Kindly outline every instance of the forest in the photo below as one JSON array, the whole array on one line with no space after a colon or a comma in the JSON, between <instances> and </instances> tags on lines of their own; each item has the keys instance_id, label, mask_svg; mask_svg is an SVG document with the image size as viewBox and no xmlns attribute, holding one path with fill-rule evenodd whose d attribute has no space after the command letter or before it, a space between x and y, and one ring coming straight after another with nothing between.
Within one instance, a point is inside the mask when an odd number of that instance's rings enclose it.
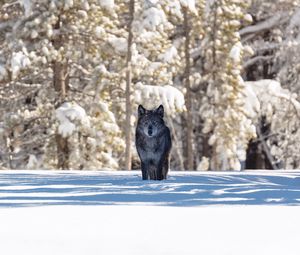
<instances>
[{"instance_id":1,"label":"forest","mask_svg":"<svg viewBox=\"0 0 300 255\"><path fill-rule=\"evenodd\" d=\"M120 170L141 169L135 145L135 131L138 105L143 105L147 109L153 109L163 104L165 111L165 120L172 133L171 170L219 171L251 169L298 169L300 165L300 82L300 0L292 0L123 0L1 0L0 5L0 169L60 169L89 170L111 169Z\"/></svg>"}]
</instances>

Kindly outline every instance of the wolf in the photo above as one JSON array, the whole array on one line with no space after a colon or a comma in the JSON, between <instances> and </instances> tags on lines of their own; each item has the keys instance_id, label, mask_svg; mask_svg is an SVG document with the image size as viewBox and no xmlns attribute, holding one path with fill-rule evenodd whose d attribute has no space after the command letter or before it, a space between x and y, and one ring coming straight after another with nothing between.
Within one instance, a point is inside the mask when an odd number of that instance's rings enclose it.
<instances>
[{"instance_id":1,"label":"wolf","mask_svg":"<svg viewBox=\"0 0 300 255\"><path fill-rule=\"evenodd\" d=\"M161 104L157 109L151 110L146 110L142 105L138 105L138 118L136 130L136 145L137 151L141 162L142 180L162 180L167 178L167 174L169 169L169 156L172 145L170 131L168 127L166 126L163 118L164 116L164 108Z\"/></svg>"}]
</instances>

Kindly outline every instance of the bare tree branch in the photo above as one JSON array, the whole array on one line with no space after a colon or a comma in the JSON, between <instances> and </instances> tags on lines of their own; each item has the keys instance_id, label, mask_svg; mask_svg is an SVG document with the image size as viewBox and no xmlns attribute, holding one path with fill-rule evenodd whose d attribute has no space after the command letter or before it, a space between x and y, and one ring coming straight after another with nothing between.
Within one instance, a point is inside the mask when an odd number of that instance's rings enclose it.
<instances>
[{"instance_id":1,"label":"bare tree branch","mask_svg":"<svg viewBox=\"0 0 300 255\"><path fill-rule=\"evenodd\" d=\"M265 151L265 155L266 155L268 160L272 167L272 169L277 170L278 170L278 168L276 164L273 162L275 161L273 156L272 155L270 151L270 149L265 140L261 132L261 130L259 126L257 128L256 126L256 131L259 138L260 143L261 142L264 153Z\"/></svg>"},{"instance_id":2,"label":"bare tree branch","mask_svg":"<svg viewBox=\"0 0 300 255\"><path fill-rule=\"evenodd\" d=\"M260 33L264 31L269 30L272 28L288 21L289 17L288 12L280 12L261 22L251 26L246 27L240 30L239 32L242 38L242 36L244 36L255 33Z\"/></svg>"},{"instance_id":3,"label":"bare tree branch","mask_svg":"<svg viewBox=\"0 0 300 255\"><path fill-rule=\"evenodd\" d=\"M253 65L257 63L255 62L262 61L269 61L273 59L275 57L273 56L257 56L255 57L250 59L243 64L243 69L249 68L248 67Z\"/></svg>"}]
</instances>

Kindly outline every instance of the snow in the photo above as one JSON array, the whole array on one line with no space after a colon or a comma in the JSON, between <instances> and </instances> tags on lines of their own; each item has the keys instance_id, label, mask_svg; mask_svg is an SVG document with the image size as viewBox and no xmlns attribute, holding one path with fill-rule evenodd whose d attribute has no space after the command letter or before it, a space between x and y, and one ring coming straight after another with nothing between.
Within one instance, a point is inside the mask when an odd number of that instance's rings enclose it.
<instances>
[{"instance_id":1,"label":"snow","mask_svg":"<svg viewBox=\"0 0 300 255\"><path fill-rule=\"evenodd\" d=\"M208 158L204 156L203 156L200 163L199 164L197 168L198 171L208 171L209 169L209 158Z\"/></svg>"},{"instance_id":2,"label":"snow","mask_svg":"<svg viewBox=\"0 0 300 255\"><path fill-rule=\"evenodd\" d=\"M0 81L5 80L8 75L7 71L4 65L0 65Z\"/></svg>"},{"instance_id":3,"label":"snow","mask_svg":"<svg viewBox=\"0 0 300 255\"><path fill-rule=\"evenodd\" d=\"M88 15L86 11L84 10L78 10L78 14L81 18L86 19L88 18Z\"/></svg>"},{"instance_id":4,"label":"snow","mask_svg":"<svg viewBox=\"0 0 300 255\"><path fill-rule=\"evenodd\" d=\"M74 1L72 0L65 0L64 10L67 10L73 7L74 5Z\"/></svg>"},{"instance_id":5,"label":"snow","mask_svg":"<svg viewBox=\"0 0 300 255\"><path fill-rule=\"evenodd\" d=\"M32 9L32 4L31 0L19 0L20 5L23 6L23 7L25 11L25 16L27 17L31 15Z\"/></svg>"},{"instance_id":6,"label":"snow","mask_svg":"<svg viewBox=\"0 0 300 255\"><path fill-rule=\"evenodd\" d=\"M244 103L244 107L246 110L247 115L253 119L257 117L260 111L261 105L253 86L252 87L252 82L244 82L245 86L244 91L245 91L246 99Z\"/></svg>"},{"instance_id":7,"label":"snow","mask_svg":"<svg viewBox=\"0 0 300 255\"><path fill-rule=\"evenodd\" d=\"M244 20L248 22L250 25L253 21L253 16L252 18L251 14L247 13L244 17Z\"/></svg>"},{"instance_id":8,"label":"snow","mask_svg":"<svg viewBox=\"0 0 300 255\"><path fill-rule=\"evenodd\" d=\"M191 12L196 13L197 11L195 7L195 0L180 0L181 5L189 9Z\"/></svg>"},{"instance_id":9,"label":"snow","mask_svg":"<svg viewBox=\"0 0 300 255\"><path fill-rule=\"evenodd\" d=\"M100 6L110 12L113 12L114 11L115 3L114 5L114 0L99 0L99 2Z\"/></svg>"},{"instance_id":10,"label":"snow","mask_svg":"<svg viewBox=\"0 0 300 255\"><path fill-rule=\"evenodd\" d=\"M97 26L95 29L95 33L96 37L100 39L101 37L102 39L103 35L105 35L105 31L104 28L100 27L102 26Z\"/></svg>"},{"instance_id":11,"label":"snow","mask_svg":"<svg viewBox=\"0 0 300 255\"><path fill-rule=\"evenodd\" d=\"M229 54L230 58L232 58L235 63L238 63L241 59L241 52L243 49L243 47L241 43L239 42L234 45L233 46Z\"/></svg>"},{"instance_id":12,"label":"snow","mask_svg":"<svg viewBox=\"0 0 300 255\"><path fill-rule=\"evenodd\" d=\"M108 41L111 46L120 54L121 54L125 55L127 52L128 44L127 39L123 38L115 37L116 36L109 38Z\"/></svg>"},{"instance_id":13,"label":"snow","mask_svg":"<svg viewBox=\"0 0 300 255\"><path fill-rule=\"evenodd\" d=\"M105 172L95 171L29 171L0 171L0 229L1 253L8 255L26 254L35 255L96 254L151 255L155 254L190 255L198 254L215 255L225 254L236 255L270 254L275 255L283 254L298 255L300 251L299 243L300 183L300 171L259 171L233 172L171 172L168 181L142 181L140 172L132 171Z\"/></svg>"},{"instance_id":14,"label":"snow","mask_svg":"<svg viewBox=\"0 0 300 255\"><path fill-rule=\"evenodd\" d=\"M37 164L38 166L38 161L35 155L31 154L29 156L28 162L26 166L27 169L36 169Z\"/></svg>"},{"instance_id":15,"label":"snow","mask_svg":"<svg viewBox=\"0 0 300 255\"><path fill-rule=\"evenodd\" d=\"M168 1L166 6L168 10L171 14L172 15L179 18L180 19L184 18L183 17L182 13L181 8L180 2L176 1Z\"/></svg>"},{"instance_id":16,"label":"snow","mask_svg":"<svg viewBox=\"0 0 300 255\"><path fill-rule=\"evenodd\" d=\"M278 81L265 79L267 80L251 81L245 82L245 90L247 98L245 102L249 113L254 115L255 112L259 113L264 114L270 119L273 112L271 108L279 103L279 99L283 99L292 104L296 111L300 114L300 103L295 99L296 95L292 94L289 90L283 89Z\"/></svg>"},{"instance_id":17,"label":"snow","mask_svg":"<svg viewBox=\"0 0 300 255\"><path fill-rule=\"evenodd\" d=\"M289 24L287 28L287 30L290 34L293 30L294 29L296 28L294 27L299 27L300 25L300 8L296 9L296 10L292 16Z\"/></svg>"},{"instance_id":18,"label":"snow","mask_svg":"<svg viewBox=\"0 0 300 255\"><path fill-rule=\"evenodd\" d=\"M169 85L161 86L149 85L145 85L140 82L136 84L135 96L137 104L143 104L147 108L152 108L157 105L163 104L165 108L168 113L173 113L177 111L181 111L185 110L185 102L183 93L175 87Z\"/></svg>"},{"instance_id":19,"label":"snow","mask_svg":"<svg viewBox=\"0 0 300 255\"><path fill-rule=\"evenodd\" d=\"M144 9L151 8L149 7L154 7L158 4L159 0L144 0Z\"/></svg>"},{"instance_id":20,"label":"snow","mask_svg":"<svg viewBox=\"0 0 300 255\"><path fill-rule=\"evenodd\" d=\"M149 30L155 30L158 25L162 24L167 22L165 14L163 10L153 7L150 8L144 11L144 19L142 23L142 27Z\"/></svg>"},{"instance_id":21,"label":"snow","mask_svg":"<svg viewBox=\"0 0 300 255\"><path fill-rule=\"evenodd\" d=\"M13 52L11 60L11 65L12 79L15 79L21 70L30 65L31 63L30 59L21 51L17 52Z\"/></svg>"},{"instance_id":22,"label":"snow","mask_svg":"<svg viewBox=\"0 0 300 255\"><path fill-rule=\"evenodd\" d=\"M163 62L172 63L176 56L178 56L178 53L176 47L172 46L171 47L167 49L164 53L159 55L158 58L159 59L163 61Z\"/></svg>"},{"instance_id":23,"label":"snow","mask_svg":"<svg viewBox=\"0 0 300 255\"><path fill-rule=\"evenodd\" d=\"M64 137L70 136L76 129L76 121L77 121L83 125L84 127L88 127L90 125L88 117L86 114L85 110L77 104L73 102L65 102L57 109L56 110L56 116L59 122L58 130L59 134L60 134Z\"/></svg>"},{"instance_id":24,"label":"snow","mask_svg":"<svg viewBox=\"0 0 300 255\"><path fill-rule=\"evenodd\" d=\"M288 13L286 12L280 12L270 16L271 17L267 19L254 25L245 27L240 30L239 32L241 36L244 36L248 34L260 32L267 30L269 30L275 26L279 24L287 17L288 17Z\"/></svg>"}]
</instances>

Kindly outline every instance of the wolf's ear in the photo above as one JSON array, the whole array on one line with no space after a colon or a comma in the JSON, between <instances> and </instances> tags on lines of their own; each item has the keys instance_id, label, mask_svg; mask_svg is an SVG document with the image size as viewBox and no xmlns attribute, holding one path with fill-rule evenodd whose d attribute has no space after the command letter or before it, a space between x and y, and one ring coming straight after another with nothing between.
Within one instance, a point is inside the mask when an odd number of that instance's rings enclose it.
<instances>
[{"instance_id":1,"label":"wolf's ear","mask_svg":"<svg viewBox=\"0 0 300 255\"><path fill-rule=\"evenodd\" d=\"M146 109L141 105L139 105L138 108L138 117L140 117L144 115L146 111Z\"/></svg>"},{"instance_id":2,"label":"wolf's ear","mask_svg":"<svg viewBox=\"0 0 300 255\"><path fill-rule=\"evenodd\" d=\"M156 113L158 113L163 119L164 115L164 109L163 105L161 105L156 109Z\"/></svg>"}]
</instances>

